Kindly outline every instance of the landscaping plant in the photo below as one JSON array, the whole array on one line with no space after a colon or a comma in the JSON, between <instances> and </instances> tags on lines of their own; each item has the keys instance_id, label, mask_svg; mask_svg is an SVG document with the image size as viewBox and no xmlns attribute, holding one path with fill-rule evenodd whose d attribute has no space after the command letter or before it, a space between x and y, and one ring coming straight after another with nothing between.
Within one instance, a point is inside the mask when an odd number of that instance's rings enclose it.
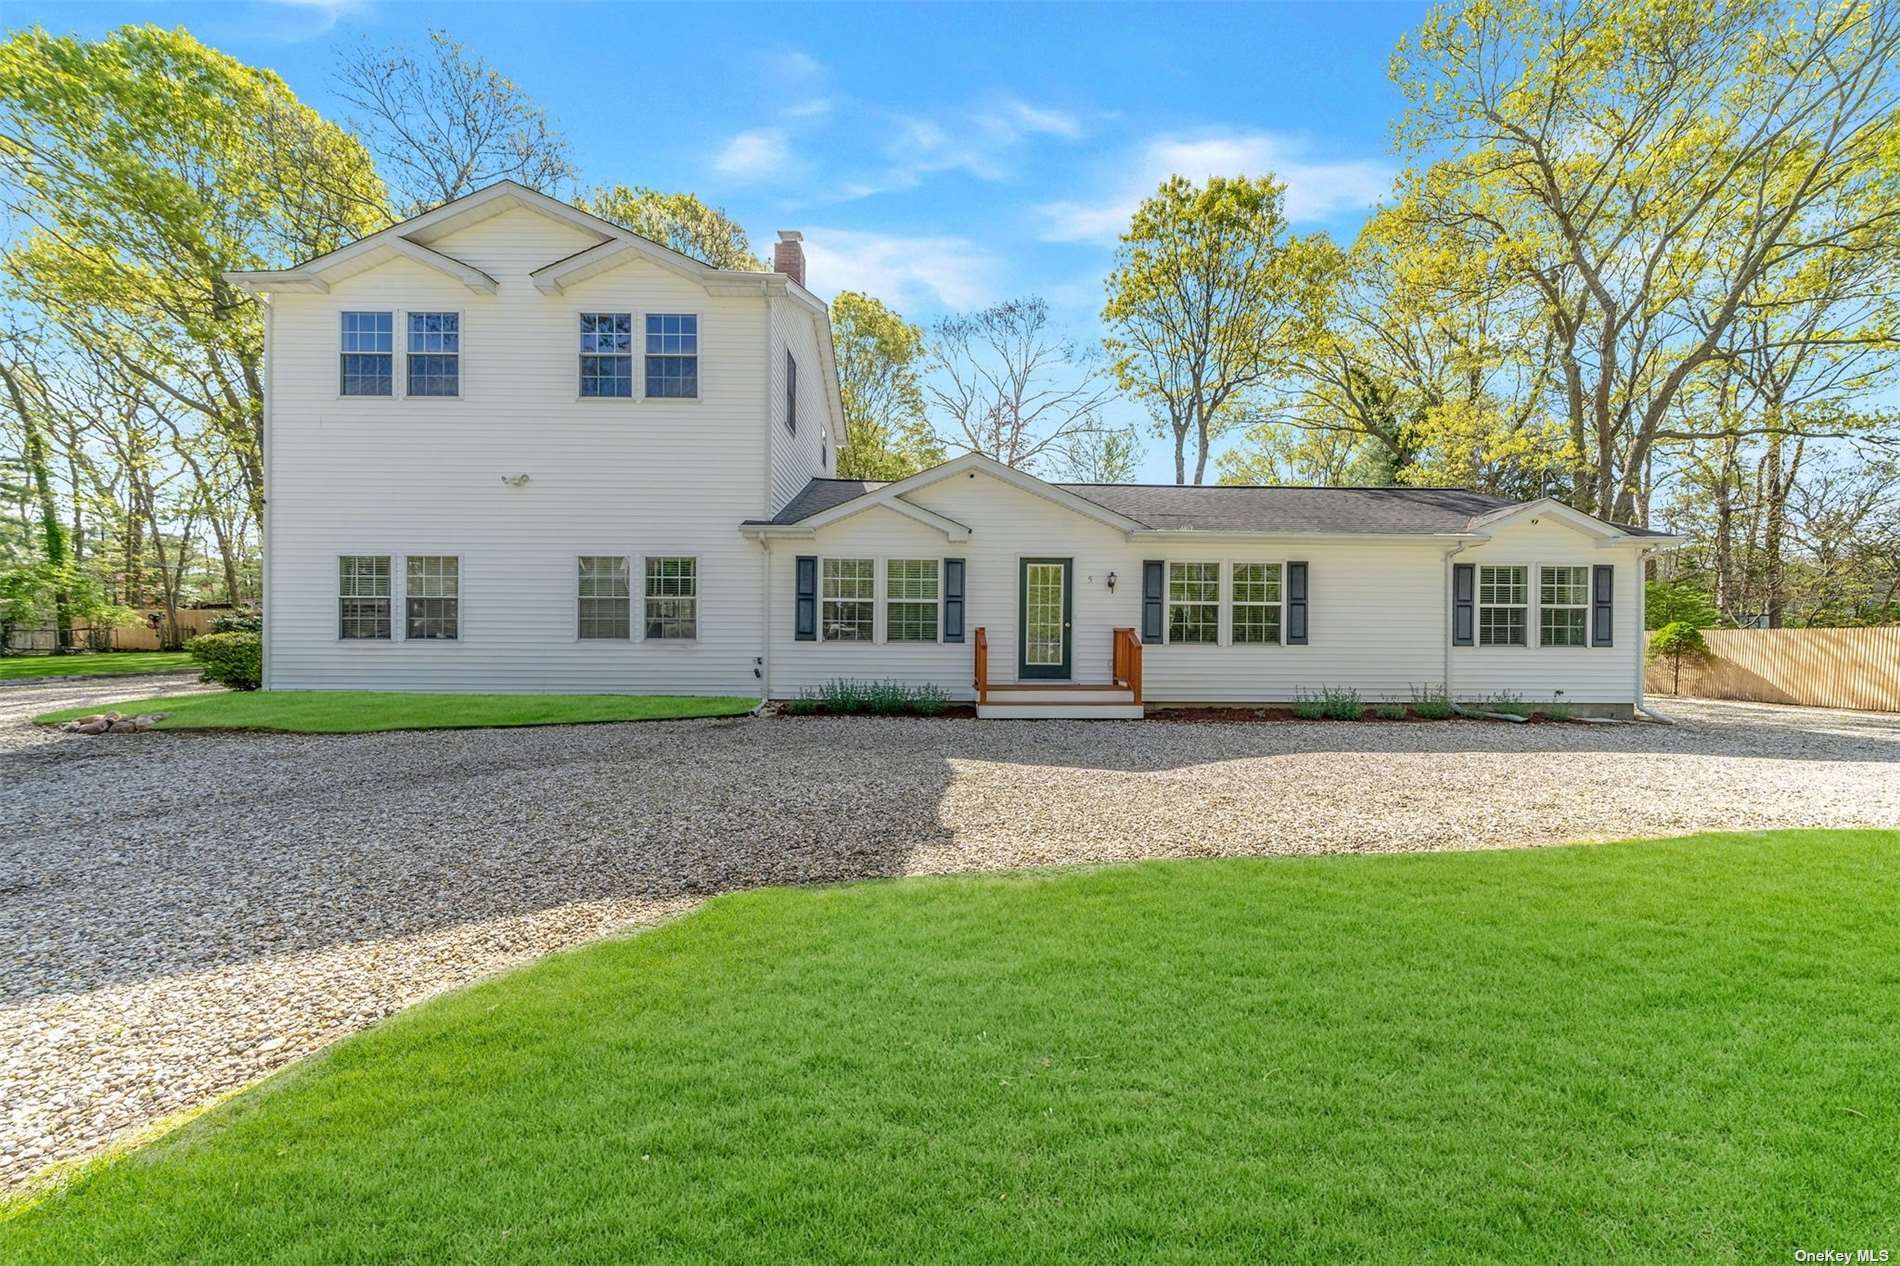
<instances>
[{"instance_id":1,"label":"landscaping plant","mask_svg":"<svg viewBox=\"0 0 1900 1266\"><path fill-rule=\"evenodd\" d=\"M1665 625L1655 633L1649 644L1647 655L1651 660L1668 659L1672 668L1672 695L1679 694L1681 664L1684 659L1699 662L1708 659L1710 651L1701 629L1686 620L1676 620Z\"/></svg>"},{"instance_id":2,"label":"landscaping plant","mask_svg":"<svg viewBox=\"0 0 1900 1266\"><path fill-rule=\"evenodd\" d=\"M208 633L192 639L185 646L186 652L203 667L203 680L222 684L234 690L253 691L261 688L261 638L257 633L245 632Z\"/></svg>"},{"instance_id":3,"label":"landscaping plant","mask_svg":"<svg viewBox=\"0 0 1900 1266\"><path fill-rule=\"evenodd\" d=\"M1444 687L1436 685L1412 686L1412 699L1411 708L1414 715L1427 720L1449 720L1454 714L1453 703Z\"/></svg>"}]
</instances>

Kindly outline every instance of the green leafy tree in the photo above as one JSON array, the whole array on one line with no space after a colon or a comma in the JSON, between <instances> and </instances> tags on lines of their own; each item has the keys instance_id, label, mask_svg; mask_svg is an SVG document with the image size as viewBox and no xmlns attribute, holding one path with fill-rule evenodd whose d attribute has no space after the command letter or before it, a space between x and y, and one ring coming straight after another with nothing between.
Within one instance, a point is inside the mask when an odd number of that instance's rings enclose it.
<instances>
[{"instance_id":1,"label":"green leafy tree","mask_svg":"<svg viewBox=\"0 0 1900 1266\"><path fill-rule=\"evenodd\" d=\"M576 199L578 207L688 256L719 268L754 271L765 271L765 266L753 253L745 230L722 209L708 206L694 194L684 192L668 193L649 188L618 185L597 187L591 195Z\"/></svg>"},{"instance_id":2,"label":"green leafy tree","mask_svg":"<svg viewBox=\"0 0 1900 1266\"><path fill-rule=\"evenodd\" d=\"M944 461L945 448L928 423L920 369L925 353L923 331L873 297L849 291L838 294L830 306L834 347L846 433L845 444L838 456L838 472L843 477L876 480L897 480Z\"/></svg>"},{"instance_id":3,"label":"green leafy tree","mask_svg":"<svg viewBox=\"0 0 1900 1266\"><path fill-rule=\"evenodd\" d=\"M16 33L0 47L0 193L24 229L3 260L14 297L37 306L163 406L191 416L219 437L239 463L253 519L262 520L262 329L256 303L223 279L225 271L272 268L328 251L388 223L384 189L362 144L299 102L280 78L205 47L185 31L127 25L97 41L53 36L38 27Z\"/></svg>"},{"instance_id":4,"label":"green leafy tree","mask_svg":"<svg viewBox=\"0 0 1900 1266\"><path fill-rule=\"evenodd\" d=\"M1668 660L1672 667L1672 694L1679 694L1681 665L1685 659L1695 662L1708 659L1710 652L1701 628L1686 621L1674 621L1657 630L1651 638L1647 653L1652 660Z\"/></svg>"},{"instance_id":5,"label":"green leafy tree","mask_svg":"<svg viewBox=\"0 0 1900 1266\"><path fill-rule=\"evenodd\" d=\"M1398 138L1411 154L1444 156L1410 179L1409 201L1434 232L1501 286L1536 297L1555 355L1577 507L1625 522L1645 517L1648 475L1685 387L1734 348L1738 323L1780 310L1783 336L1816 294L1847 300L1868 277L1891 276L1900 206L1894 156L1900 149L1900 6L1859 0L1664 0L1636 5L1621 0L1474 0L1435 12L1395 56L1394 75L1411 103ZM1820 339L1882 337L1880 317L1865 331L1829 327Z\"/></svg>"},{"instance_id":6,"label":"green leafy tree","mask_svg":"<svg viewBox=\"0 0 1900 1266\"><path fill-rule=\"evenodd\" d=\"M1691 579L1646 581L1644 610L1646 627L1653 630L1678 622L1700 629L1712 628L1721 622L1721 616L1706 589Z\"/></svg>"},{"instance_id":7,"label":"green leafy tree","mask_svg":"<svg viewBox=\"0 0 1900 1266\"><path fill-rule=\"evenodd\" d=\"M1203 186L1173 175L1139 205L1118 248L1102 316L1110 334L1105 343L1119 387L1149 408L1160 434L1173 439L1176 483L1188 483L1188 448L1194 446L1193 483L1204 483L1211 442L1234 422L1243 394L1262 386L1285 361L1286 352L1315 305L1312 289L1322 283L1324 255L1316 242L1290 237L1284 210L1284 185L1271 177L1213 177Z\"/></svg>"}]
</instances>

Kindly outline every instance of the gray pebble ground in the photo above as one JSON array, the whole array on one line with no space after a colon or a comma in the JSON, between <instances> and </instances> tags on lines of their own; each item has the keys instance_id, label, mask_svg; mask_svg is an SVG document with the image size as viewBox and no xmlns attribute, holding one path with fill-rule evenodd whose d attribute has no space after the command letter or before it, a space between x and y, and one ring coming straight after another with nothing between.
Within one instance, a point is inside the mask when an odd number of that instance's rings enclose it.
<instances>
[{"instance_id":1,"label":"gray pebble ground","mask_svg":"<svg viewBox=\"0 0 1900 1266\"><path fill-rule=\"evenodd\" d=\"M1900 826L1900 717L1658 700L1682 725L1058 722L789 718L357 736L241 736L158 732L83 738L29 727L24 718L55 707L108 703L178 689L180 680L0 685L0 1188L24 1182L48 1163L79 1157L241 1085L420 999L550 951L675 914L706 895L751 885L1144 858L1482 848L1582 839L1783 826Z\"/></svg>"}]
</instances>

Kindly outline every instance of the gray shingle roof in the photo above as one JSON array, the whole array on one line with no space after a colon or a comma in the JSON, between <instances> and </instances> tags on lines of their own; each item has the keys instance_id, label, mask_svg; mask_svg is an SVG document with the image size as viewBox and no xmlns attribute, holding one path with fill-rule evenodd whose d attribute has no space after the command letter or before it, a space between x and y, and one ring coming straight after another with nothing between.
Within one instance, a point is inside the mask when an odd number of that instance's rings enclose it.
<instances>
[{"instance_id":1,"label":"gray shingle roof","mask_svg":"<svg viewBox=\"0 0 1900 1266\"><path fill-rule=\"evenodd\" d=\"M1156 530L1293 534L1370 534L1423 535L1465 532L1474 518L1520 503L1508 499L1461 489L1401 487L1321 487L1063 483L1054 486ZM793 524L886 485L877 481L814 479L770 521L774 525ZM1665 533L1618 524L1632 534L1661 536Z\"/></svg>"}]
</instances>

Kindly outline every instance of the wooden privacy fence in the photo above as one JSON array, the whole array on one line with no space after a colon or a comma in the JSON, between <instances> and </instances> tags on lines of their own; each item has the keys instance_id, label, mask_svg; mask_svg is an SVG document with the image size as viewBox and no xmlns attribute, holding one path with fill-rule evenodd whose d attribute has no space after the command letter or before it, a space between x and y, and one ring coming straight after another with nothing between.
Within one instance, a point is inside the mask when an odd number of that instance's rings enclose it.
<instances>
[{"instance_id":1,"label":"wooden privacy fence","mask_svg":"<svg viewBox=\"0 0 1900 1266\"><path fill-rule=\"evenodd\" d=\"M77 648L101 651L154 651L162 648L160 631L150 626L149 617L156 614L161 622L165 619L162 611L141 611L139 623L116 628L89 629L84 623L74 625L72 643ZM5 646L0 648L0 653L13 654L51 653L57 645L57 628L51 624L29 626L17 625L5 627ZM233 613L230 607L212 608L180 608L177 613L180 641L211 631L211 620Z\"/></svg>"},{"instance_id":2,"label":"wooden privacy fence","mask_svg":"<svg viewBox=\"0 0 1900 1266\"><path fill-rule=\"evenodd\" d=\"M1900 712L1900 626L1869 628L1741 630L1705 630L1711 657L1700 663L1685 659L1682 664L1680 694L1700 697L1867 710ZM1646 691L1665 696L1672 692L1673 671L1669 660L1650 661L1646 670Z\"/></svg>"}]
</instances>

